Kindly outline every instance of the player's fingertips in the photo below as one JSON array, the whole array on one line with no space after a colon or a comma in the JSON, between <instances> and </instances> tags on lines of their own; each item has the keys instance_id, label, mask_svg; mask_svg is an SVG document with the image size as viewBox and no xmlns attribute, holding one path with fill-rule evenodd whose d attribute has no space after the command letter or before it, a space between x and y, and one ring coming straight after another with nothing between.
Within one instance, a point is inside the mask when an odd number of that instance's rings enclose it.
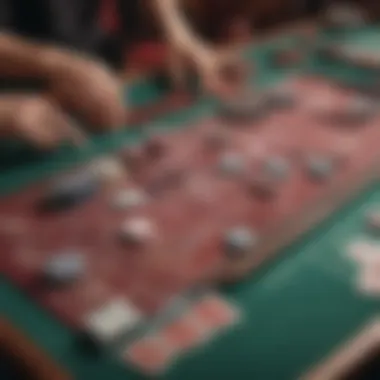
<instances>
[{"instance_id":1,"label":"player's fingertips","mask_svg":"<svg viewBox=\"0 0 380 380\"><path fill-rule=\"evenodd\" d=\"M125 110L122 104L118 104L115 102L109 102L97 107L96 106L96 111L91 113L89 122L90 122L92 128L96 131L100 131L113 130L117 129L121 127L125 124Z\"/></svg>"}]
</instances>

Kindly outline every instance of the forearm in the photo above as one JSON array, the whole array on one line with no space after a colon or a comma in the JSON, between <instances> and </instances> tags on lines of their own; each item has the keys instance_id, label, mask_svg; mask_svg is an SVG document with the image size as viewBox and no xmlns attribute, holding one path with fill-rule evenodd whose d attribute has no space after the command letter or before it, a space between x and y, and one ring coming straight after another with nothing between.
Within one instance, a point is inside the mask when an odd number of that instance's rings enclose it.
<instances>
[{"instance_id":1,"label":"forearm","mask_svg":"<svg viewBox=\"0 0 380 380\"><path fill-rule=\"evenodd\" d=\"M0 77L5 78L25 78L44 79L47 75L48 68L47 67L48 62L49 48L42 45L35 44L17 36L9 33L0 33Z\"/></svg>"},{"instance_id":2,"label":"forearm","mask_svg":"<svg viewBox=\"0 0 380 380\"><path fill-rule=\"evenodd\" d=\"M180 4L181 0L154 0L154 6L164 28L166 35L170 43L180 49L183 48L185 51L190 49L197 50L197 54L202 54L208 50L201 41L200 38L196 35L188 24L180 9Z\"/></svg>"}]
</instances>

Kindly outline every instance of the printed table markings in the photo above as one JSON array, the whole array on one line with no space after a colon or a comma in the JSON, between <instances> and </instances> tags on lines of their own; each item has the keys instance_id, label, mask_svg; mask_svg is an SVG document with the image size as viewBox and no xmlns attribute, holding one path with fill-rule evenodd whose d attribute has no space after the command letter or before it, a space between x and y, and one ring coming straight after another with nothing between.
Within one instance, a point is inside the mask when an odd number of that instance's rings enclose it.
<instances>
[{"instance_id":1,"label":"printed table markings","mask_svg":"<svg viewBox=\"0 0 380 380\"><path fill-rule=\"evenodd\" d=\"M348 253L355 262L359 264L359 270L356 283L359 291L360 291L369 295L375 295L380 296L380 244L375 242L367 241L363 239L352 243L348 247Z\"/></svg>"},{"instance_id":2,"label":"printed table markings","mask_svg":"<svg viewBox=\"0 0 380 380\"><path fill-rule=\"evenodd\" d=\"M347 251L348 255L357 262L362 265L371 264L374 262L378 262L380 265L380 244L375 242L363 239L362 239L351 242L348 246Z\"/></svg>"},{"instance_id":3,"label":"printed table markings","mask_svg":"<svg viewBox=\"0 0 380 380\"><path fill-rule=\"evenodd\" d=\"M191 312L197 317L202 325L211 327L216 329L224 327L232 324L237 321L238 317L238 313L234 306L230 304L222 298L216 295L207 296L194 306Z\"/></svg>"},{"instance_id":4,"label":"printed table markings","mask_svg":"<svg viewBox=\"0 0 380 380\"><path fill-rule=\"evenodd\" d=\"M193 145L193 141L181 133L170 139L178 152L169 152L168 166L179 152L181 169L187 170L185 178L192 178L204 181L194 185L195 189L183 187L179 191L179 195L174 192L152 201L141 213L157 221L163 229L156 244L142 253L119 246L112 231L122 222L122 217L109 208L109 197L102 194L95 201L74 212L75 217L59 216L31 226L30 240L26 247L37 252L37 260L48 258L67 241L77 249L86 249L85 255L90 259L90 279L86 277L83 285L91 287L92 278L97 275L112 289L140 304L154 314L160 311L159 304L180 289L196 284L200 276L209 278L210 267L214 267L213 258L222 254L220 250L211 250L207 256L198 248L216 245L219 237L213 234L224 233L225 227L223 220L233 223L244 221L260 233L263 226L268 228L282 222L287 211L292 207L294 213L301 209L303 202L317 200L319 193L310 193L304 178L291 178L289 188L280 188L278 201L274 199L269 205L247 196L239 187L228 192L229 187L221 188L201 173L209 172L212 163L193 153L191 146L183 150L180 143L184 142ZM323 149L335 146L341 134L335 129L322 128L321 122L311 120L302 109L302 97L294 110L280 111L266 121L261 121L238 133L230 127L232 150L237 149L251 161L250 153L268 150L265 154L281 153L285 149L297 149L300 145L306 150ZM90 289L81 288L81 283L53 295L61 299L55 301L39 289L36 294L47 307L51 303L58 314L70 314L74 324L78 325L82 305L71 307L69 299L79 304L97 302ZM364 131L350 131L341 135L354 137L359 143L346 172L354 174L351 169L360 170L372 159L376 138L380 133L374 135L372 126ZM308 92L306 99L316 97L329 91L338 99L347 99L349 94L343 90L324 85L323 81L300 78L299 87ZM13 269L6 271L19 282L36 274L35 269L17 264L17 252L23 244L19 243L17 247L6 253ZM10 199L12 212L16 215L21 213L20 204L34 201L42 188L36 188L36 192L32 189L21 196ZM158 288L149 281L148 272L165 271L177 286ZM142 174L141 186L160 170L162 162L153 162L148 174ZM140 277L135 282L129 279L136 273ZM336 259L337 265L331 270L343 270ZM205 234L198 233L198 229L206 226ZM206 131L208 119L201 122L207 124L200 131ZM200 143L196 142L194 152L199 150ZM61 231L57 238L51 238L57 231ZM167 211L168 203L176 205ZM302 135L307 141L302 145ZM205 203L197 199L207 198ZM51 243L55 250L49 250ZM20 280L15 278L21 272ZM301 137L294 140L295 134ZM220 207L228 204L232 207ZM368 149L367 142L372 146ZM87 302L82 302L84 296Z\"/></svg>"},{"instance_id":5,"label":"printed table markings","mask_svg":"<svg viewBox=\"0 0 380 380\"><path fill-rule=\"evenodd\" d=\"M125 360L130 363L138 369L146 373L155 374L162 372L170 365L172 360L175 358L176 350L169 346L157 335L145 337L135 342L123 355Z\"/></svg>"},{"instance_id":6,"label":"printed table markings","mask_svg":"<svg viewBox=\"0 0 380 380\"><path fill-rule=\"evenodd\" d=\"M112 297L115 292L112 291L109 285L99 279L92 279L81 286L81 287L78 291L80 298L84 305L88 308L94 308L99 307Z\"/></svg>"},{"instance_id":7,"label":"printed table markings","mask_svg":"<svg viewBox=\"0 0 380 380\"><path fill-rule=\"evenodd\" d=\"M361 272L360 276L358 276L357 282L357 286L359 291L368 295L376 296L380 296L380 277L378 272L370 270L369 271L368 269Z\"/></svg>"},{"instance_id":8,"label":"printed table markings","mask_svg":"<svg viewBox=\"0 0 380 380\"><path fill-rule=\"evenodd\" d=\"M205 339L207 331L192 313L186 313L173 322L168 324L161 332L162 335L169 345L173 346L181 350L186 350L191 348L199 344Z\"/></svg>"}]
</instances>

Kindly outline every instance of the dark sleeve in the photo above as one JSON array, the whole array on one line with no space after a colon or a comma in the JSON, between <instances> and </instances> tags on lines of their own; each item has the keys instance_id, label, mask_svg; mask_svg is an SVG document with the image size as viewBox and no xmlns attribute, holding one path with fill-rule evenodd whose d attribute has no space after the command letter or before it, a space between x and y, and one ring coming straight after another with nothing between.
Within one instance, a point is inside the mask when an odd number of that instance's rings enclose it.
<instances>
[{"instance_id":1,"label":"dark sleeve","mask_svg":"<svg viewBox=\"0 0 380 380\"><path fill-rule=\"evenodd\" d=\"M64 44L78 49L82 49L91 52L96 50L102 38L102 32L99 26L99 16L100 0L45 0L48 4L48 16L51 33L56 42Z\"/></svg>"},{"instance_id":2,"label":"dark sleeve","mask_svg":"<svg viewBox=\"0 0 380 380\"><path fill-rule=\"evenodd\" d=\"M141 21L142 10L143 12L141 1L137 0L114 0L118 3L117 7L119 11L120 22L120 26L121 32L125 41L134 41L138 38L142 28Z\"/></svg>"},{"instance_id":3,"label":"dark sleeve","mask_svg":"<svg viewBox=\"0 0 380 380\"><path fill-rule=\"evenodd\" d=\"M11 3L12 5L12 0L0 0L0 30L11 28L12 20L12 10Z\"/></svg>"}]
</instances>

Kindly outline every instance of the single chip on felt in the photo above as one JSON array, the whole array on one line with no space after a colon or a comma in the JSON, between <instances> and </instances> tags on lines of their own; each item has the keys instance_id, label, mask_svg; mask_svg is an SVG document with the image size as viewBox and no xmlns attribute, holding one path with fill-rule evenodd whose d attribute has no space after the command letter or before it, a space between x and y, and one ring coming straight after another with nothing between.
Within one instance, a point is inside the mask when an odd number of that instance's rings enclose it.
<instances>
[{"instance_id":1,"label":"single chip on felt","mask_svg":"<svg viewBox=\"0 0 380 380\"><path fill-rule=\"evenodd\" d=\"M119 190L116 194L114 194L111 200L111 203L114 208L118 210L127 210L138 207L143 206L147 201L147 197L142 190L130 188L131 189L123 189Z\"/></svg>"},{"instance_id":2,"label":"single chip on felt","mask_svg":"<svg viewBox=\"0 0 380 380\"><path fill-rule=\"evenodd\" d=\"M129 218L122 223L119 233L122 240L128 243L141 245L145 243L155 236L155 227L153 223L149 219L141 217L136 217L134 218Z\"/></svg>"},{"instance_id":3,"label":"single chip on felt","mask_svg":"<svg viewBox=\"0 0 380 380\"><path fill-rule=\"evenodd\" d=\"M79 252L72 250L67 250L56 254L49 258L42 268L43 276L45 280L52 284L63 285L71 284L73 282L81 278L81 277L85 272L86 268L85 261L83 255Z\"/></svg>"},{"instance_id":4,"label":"single chip on felt","mask_svg":"<svg viewBox=\"0 0 380 380\"><path fill-rule=\"evenodd\" d=\"M250 229L244 226L237 226L227 231L224 240L224 250L227 257L235 259L243 257L248 254L252 253L253 250L258 241L258 235Z\"/></svg>"},{"instance_id":5,"label":"single chip on felt","mask_svg":"<svg viewBox=\"0 0 380 380\"><path fill-rule=\"evenodd\" d=\"M323 181L329 179L333 174L335 170L334 160L329 157L319 156L309 156L306 161L306 167L307 173L309 178L316 181Z\"/></svg>"},{"instance_id":6,"label":"single chip on felt","mask_svg":"<svg viewBox=\"0 0 380 380\"><path fill-rule=\"evenodd\" d=\"M152 375L158 374L164 372L165 370L175 358L176 352L174 348L166 344L165 341L155 334L151 336L143 337L142 339L135 342L123 353L123 358L139 370L144 373Z\"/></svg>"},{"instance_id":7,"label":"single chip on felt","mask_svg":"<svg viewBox=\"0 0 380 380\"><path fill-rule=\"evenodd\" d=\"M193 307L191 312L199 321L202 326L206 326L211 327L217 329L233 324L237 322L239 318L239 314L237 308L229 302L220 296L216 295L208 295L203 298L195 305Z\"/></svg>"},{"instance_id":8,"label":"single chip on felt","mask_svg":"<svg viewBox=\"0 0 380 380\"><path fill-rule=\"evenodd\" d=\"M112 157L104 157L94 161L91 165L91 171L101 180L105 182L110 182L117 181L124 178L126 176L126 172L121 161L116 158Z\"/></svg>"},{"instance_id":9,"label":"single chip on felt","mask_svg":"<svg viewBox=\"0 0 380 380\"><path fill-rule=\"evenodd\" d=\"M197 319L190 313L186 312L177 319L171 322L166 326L163 329L160 333L168 344L177 348L181 350L186 350L196 346L202 342L205 337L206 332L202 325L198 323Z\"/></svg>"},{"instance_id":10,"label":"single chip on felt","mask_svg":"<svg viewBox=\"0 0 380 380\"><path fill-rule=\"evenodd\" d=\"M220 156L219 162L218 164L219 170L222 174L231 175L238 175L244 172L245 167L245 163L244 158L243 156L237 153L225 153Z\"/></svg>"},{"instance_id":11,"label":"single chip on felt","mask_svg":"<svg viewBox=\"0 0 380 380\"><path fill-rule=\"evenodd\" d=\"M290 169L290 165L288 161L284 158L280 156L271 156L266 159L263 163L263 170L266 176L268 176L273 179L276 180L285 180L289 175Z\"/></svg>"},{"instance_id":12,"label":"single chip on felt","mask_svg":"<svg viewBox=\"0 0 380 380\"><path fill-rule=\"evenodd\" d=\"M114 342L116 340L124 334L133 330L143 319L143 315L139 309L125 298L117 298L110 301L102 307L87 314L83 321L85 332L93 339L97 342L106 344Z\"/></svg>"},{"instance_id":13,"label":"single chip on felt","mask_svg":"<svg viewBox=\"0 0 380 380\"><path fill-rule=\"evenodd\" d=\"M267 110L265 99L261 95L252 93L245 93L235 97L231 97L222 100L218 110L219 116L226 120L239 122L240 121L254 120L262 117L266 114Z\"/></svg>"},{"instance_id":14,"label":"single chip on felt","mask_svg":"<svg viewBox=\"0 0 380 380\"><path fill-rule=\"evenodd\" d=\"M53 183L51 187L47 189L47 192L39 202L37 206L41 211L63 211L71 208L83 203L91 198L95 195L99 188L99 183L97 178L90 170L84 170L64 177Z\"/></svg>"}]
</instances>

